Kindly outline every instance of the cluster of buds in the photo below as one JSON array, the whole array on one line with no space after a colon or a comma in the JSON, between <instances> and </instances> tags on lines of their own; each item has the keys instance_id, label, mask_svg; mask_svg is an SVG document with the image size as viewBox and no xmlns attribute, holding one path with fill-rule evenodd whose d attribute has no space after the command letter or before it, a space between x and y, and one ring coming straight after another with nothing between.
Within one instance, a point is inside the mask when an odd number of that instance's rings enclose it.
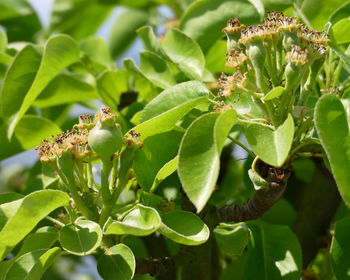
<instances>
[{"instance_id":1,"label":"cluster of buds","mask_svg":"<svg viewBox=\"0 0 350 280\"><path fill-rule=\"evenodd\" d=\"M71 194L80 211L86 216L96 220L99 215L99 209L103 209L99 202L101 192L104 203L110 202L112 198L112 191L118 181L119 190L113 199L116 200L121 190L125 184L125 179L137 150L142 146L142 141L139 140L140 134L134 131L129 132L130 136L124 138L119 125L116 121L116 115L111 112L110 108L103 108L93 117L90 115L81 115L79 118L79 124L74 125L72 130L58 134L56 137L52 136L50 140L44 140L36 149L43 164L48 164L55 169L56 173L59 177L62 184ZM92 171L92 161L99 158L101 162L101 184L95 183ZM106 213L102 215L104 221ZM117 180L117 174L121 177ZM107 182L111 177L111 183Z\"/></svg>"},{"instance_id":2,"label":"cluster of buds","mask_svg":"<svg viewBox=\"0 0 350 280\"><path fill-rule=\"evenodd\" d=\"M88 154L88 146L87 148L88 140L88 129L73 129L69 131L59 134L55 137L51 135L51 141L45 139L36 149L42 162L53 162L57 157L61 157L63 153L67 152L71 153L73 158L78 158L83 157Z\"/></svg>"},{"instance_id":3,"label":"cluster of buds","mask_svg":"<svg viewBox=\"0 0 350 280\"><path fill-rule=\"evenodd\" d=\"M253 99L261 99L260 103L264 103L264 96L275 87L281 86L286 89L278 99L284 99L283 104L277 100L274 101L270 112L285 110L286 108L282 108L288 101L289 97L293 95L293 102L298 98L306 102L308 98L301 98L302 90L311 90L303 84L312 85L316 76L314 72L320 70L315 66L323 63L329 40L325 31L321 32L307 29L308 27L297 21L296 17L287 17L282 13L270 12L261 25L247 27L239 22L237 18L228 20L227 25L223 30L227 37L227 42L228 52L226 56L226 67L230 67L235 70L234 74L230 76L222 75L219 80L219 88L218 97L223 97L227 98L233 93L241 94L242 93L250 94Z\"/></svg>"},{"instance_id":4,"label":"cluster of buds","mask_svg":"<svg viewBox=\"0 0 350 280\"><path fill-rule=\"evenodd\" d=\"M100 112L96 114L94 118L88 114L79 116L79 124L74 125L73 129L59 134L55 137L51 136L50 141L45 139L36 149L42 162L54 162L58 158L62 157L62 153L70 153L73 159L78 159L84 157L94 150L99 156L103 156L107 154L110 156L114 153L118 152L121 148L123 140L122 134L120 130L120 125L116 123L116 116L110 112L110 108L102 108Z\"/></svg>"}]
</instances>

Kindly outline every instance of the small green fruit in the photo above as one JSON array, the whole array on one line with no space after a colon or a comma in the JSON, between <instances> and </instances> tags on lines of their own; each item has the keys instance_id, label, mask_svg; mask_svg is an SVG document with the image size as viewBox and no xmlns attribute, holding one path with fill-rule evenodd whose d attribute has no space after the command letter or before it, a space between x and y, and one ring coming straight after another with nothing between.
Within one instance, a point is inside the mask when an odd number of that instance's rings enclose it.
<instances>
[{"instance_id":1,"label":"small green fruit","mask_svg":"<svg viewBox=\"0 0 350 280\"><path fill-rule=\"evenodd\" d=\"M119 128L115 124L112 126L103 124L100 120L93 129L89 132L88 142L91 148L98 154L102 157L107 158L121 149L123 141L123 137L122 133Z\"/></svg>"}]
</instances>

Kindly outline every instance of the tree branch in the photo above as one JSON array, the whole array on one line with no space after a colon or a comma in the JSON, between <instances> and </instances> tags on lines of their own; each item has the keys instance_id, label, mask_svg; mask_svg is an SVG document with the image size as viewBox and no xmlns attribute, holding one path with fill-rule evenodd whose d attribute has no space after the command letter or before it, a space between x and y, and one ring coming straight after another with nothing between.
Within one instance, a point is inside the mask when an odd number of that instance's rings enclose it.
<instances>
[{"instance_id":1,"label":"tree branch","mask_svg":"<svg viewBox=\"0 0 350 280\"><path fill-rule=\"evenodd\" d=\"M217 209L218 222L242 222L256 219L262 216L265 212L269 210L271 206L275 204L282 196L285 190L287 183L289 177L291 173L291 168L283 169L275 168L264 163L260 161L260 165L259 170L265 179L268 183L266 188L255 191L251 198L250 197L247 201L240 204L234 204L221 207Z\"/></svg>"}]
</instances>

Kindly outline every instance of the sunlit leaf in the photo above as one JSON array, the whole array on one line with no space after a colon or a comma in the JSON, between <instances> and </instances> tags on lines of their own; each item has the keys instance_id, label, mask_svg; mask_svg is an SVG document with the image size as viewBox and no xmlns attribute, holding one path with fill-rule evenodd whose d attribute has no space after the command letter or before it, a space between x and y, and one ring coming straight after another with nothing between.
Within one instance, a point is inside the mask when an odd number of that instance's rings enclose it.
<instances>
[{"instance_id":1,"label":"sunlit leaf","mask_svg":"<svg viewBox=\"0 0 350 280\"><path fill-rule=\"evenodd\" d=\"M133 165L135 173L137 180L140 185L144 190L149 191L156 182L158 174L165 165L170 161L175 158L178 152L179 144L181 140L183 133L175 131L171 131L164 133L158 134L145 139L143 148L137 152Z\"/></svg>"},{"instance_id":2,"label":"sunlit leaf","mask_svg":"<svg viewBox=\"0 0 350 280\"><path fill-rule=\"evenodd\" d=\"M249 0L200 0L194 2L186 11L182 18L181 17L180 28L193 39L196 40L205 54L213 44L223 35L221 31L226 25L227 19L238 17L240 21L246 25L257 23L261 20L261 16L255 7Z\"/></svg>"},{"instance_id":3,"label":"sunlit leaf","mask_svg":"<svg viewBox=\"0 0 350 280\"><path fill-rule=\"evenodd\" d=\"M53 263L58 256L62 252L61 248L55 247L51 249L41 249L26 253L15 261L9 269L6 275L5 280L13 280L22 279L33 280L40 279L44 273Z\"/></svg>"},{"instance_id":4,"label":"sunlit leaf","mask_svg":"<svg viewBox=\"0 0 350 280\"><path fill-rule=\"evenodd\" d=\"M106 231L105 229L105 234L113 234L118 235L129 234L139 236L143 236L151 234L159 228L161 222L160 217L157 211L153 208L141 205L138 205L125 215L121 221L114 221L109 225L108 225Z\"/></svg>"},{"instance_id":5,"label":"sunlit leaf","mask_svg":"<svg viewBox=\"0 0 350 280\"><path fill-rule=\"evenodd\" d=\"M0 232L0 259L3 259L12 249L16 245L36 226L38 222L55 209L62 206L68 205L70 197L66 193L55 190L44 190L31 193L22 199L9 203L16 203L16 209L6 217L7 221ZM9 207L5 204L0 206L3 210ZM34 216L33 213L37 213ZM17 229L21 228L21 230Z\"/></svg>"},{"instance_id":6,"label":"sunlit leaf","mask_svg":"<svg viewBox=\"0 0 350 280\"><path fill-rule=\"evenodd\" d=\"M348 260L350 259L350 242L349 238L350 230L350 218L346 218L339 221L335 224L335 233L332 240L331 251L331 262L334 273L337 279L350 279L350 273L349 275L350 268L350 264Z\"/></svg>"},{"instance_id":7,"label":"sunlit leaf","mask_svg":"<svg viewBox=\"0 0 350 280\"><path fill-rule=\"evenodd\" d=\"M220 156L225 140L236 120L236 114L235 110L231 109L221 113L209 113L202 116L195 120L188 128L184 136L179 149L179 160L178 173L183 187L189 198L196 207L198 213L202 210L214 190L218 176L220 167Z\"/></svg>"},{"instance_id":8,"label":"sunlit leaf","mask_svg":"<svg viewBox=\"0 0 350 280\"><path fill-rule=\"evenodd\" d=\"M177 29L171 29L167 34L163 40L162 45L167 56L190 78L200 80L203 74L205 63L205 58L201 50L199 45L193 39L189 37L181 31Z\"/></svg>"},{"instance_id":9,"label":"sunlit leaf","mask_svg":"<svg viewBox=\"0 0 350 280\"><path fill-rule=\"evenodd\" d=\"M100 244L102 240L102 231L99 225L93 221L85 220L80 220L73 224L67 225L63 227L60 231L59 241L64 250L72 254L80 256L84 256L89 254L93 252Z\"/></svg>"},{"instance_id":10,"label":"sunlit leaf","mask_svg":"<svg viewBox=\"0 0 350 280\"><path fill-rule=\"evenodd\" d=\"M301 248L297 238L287 226L279 226L261 225L249 224L249 228L251 232L251 237L248 246L245 268L245 279L261 279L263 280L288 279L292 280L299 279L301 275L302 263L302 259Z\"/></svg>"},{"instance_id":11,"label":"sunlit leaf","mask_svg":"<svg viewBox=\"0 0 350 280\"><path fill-rule=\"evenodd\" d=\"M292 144L294 132L294 124L293 119L290 114L282 125L280 125L275 131L266 126L261 124L252 124L247 127L245 134L249 145L252 149L255 154L262 160L270 165L278 167L282 166L287 158Z\"/></svg>"},{"instance_id":12,"label":"sunlit leaf","mask_svg":"<svg viewBox=\"0 0 350 280\"><path fill-rule=\"evenodd\" d=\"M79 49L77 43L70 37L66 35L57 35L50 38L45 45L41 61L40 56L33 47L28 46L21 51L17 56L14 62L7 72L2 90L2 109L7 118L8 130L8 136L10 139L16 126L25 113L49 82L60 72L65 68L79 59ZM27 65L23 68L23 64ZM25 79L21 79L24 75Z\"/></svg>"},{"instance_id":13,"label":"sunlit leaf","mask_svg":"<svg viewBox=\"0 0 350 280\"><path fill-rule=\"evenodd\" d=\"M346 113L343 105L339 98L334 95L328 94L322 96L318 101L316 105L315 116L315 123L320 140L329 160L333 175L335 178L339 191L348 207L350 207L350 191L349 187L350 183L350 174L348 171L350 168L350 136Z\"/></svg>"},{"instance_id":14,"label":"sunlit leaf","mask_svg":"<svg viewBox=\"0 0 350 280\"><path fill-rule=\"evenodd\" d=\"M106 250L105 254L100 257L97 264L97 268L99 273L104 280L115 280L113 279L129 280L133 278L135 271L136 263L134 255L130 248L123 244L118 244Z\"/></svg>"},{"instance_id":15,"label":"sunlit leaf","mask_svg":"<svg viewBox=\"0 0 350 280\"><path fill-rule=\"evenodd\" d=\"M161 93L149 103L145 107L140 119L141 123L133 129L136 131L141 133L141 140L153 135L171 130L180 119L185 116L188 112L201 103L203 103L209 96L209 91L202 83L195 81L191 81L178 84L165 90Z\"/></svg>"},{"instance_id":16,"label":"sunlit leaf","mask_svg":"<svg viewBox=\"0 0 350 280\"><path fill-rule=\"evenodd\" d=\"M173 211L175 212L170 212L161 216L162 220L161 226L158 230L161 234L178 243L190 246L193 245L198 245L204 243L209 237L210 232L207 226L199 217L194 214L190 212L182 211Z\"/></svg>"}]
</instances>

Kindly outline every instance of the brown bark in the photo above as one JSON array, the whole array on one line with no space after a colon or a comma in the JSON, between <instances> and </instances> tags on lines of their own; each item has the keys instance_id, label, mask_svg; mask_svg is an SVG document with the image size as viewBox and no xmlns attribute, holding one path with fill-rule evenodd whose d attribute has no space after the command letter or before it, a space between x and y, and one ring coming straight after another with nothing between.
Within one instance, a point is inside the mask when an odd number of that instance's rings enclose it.
<instances>
[{"instance_id":1,"label":"brown bark","mask_svg":"<svg viewBox=\"0 0 350 280\"><path fill-rule=\"evenodd\" d=\"M254 194L247 201L240 204L234 204L225 206L218 208L218 222L242 222L256 219L260 217L274 205L282 196L286 188L287 182L291 172L290 168L286 169L280 169L272 167L262 163L264 165L260 170L264 169L266 174L264 177L268 184L267 184L266 188L260 189L254 192Z\"/></svg>"}]
</instances>

